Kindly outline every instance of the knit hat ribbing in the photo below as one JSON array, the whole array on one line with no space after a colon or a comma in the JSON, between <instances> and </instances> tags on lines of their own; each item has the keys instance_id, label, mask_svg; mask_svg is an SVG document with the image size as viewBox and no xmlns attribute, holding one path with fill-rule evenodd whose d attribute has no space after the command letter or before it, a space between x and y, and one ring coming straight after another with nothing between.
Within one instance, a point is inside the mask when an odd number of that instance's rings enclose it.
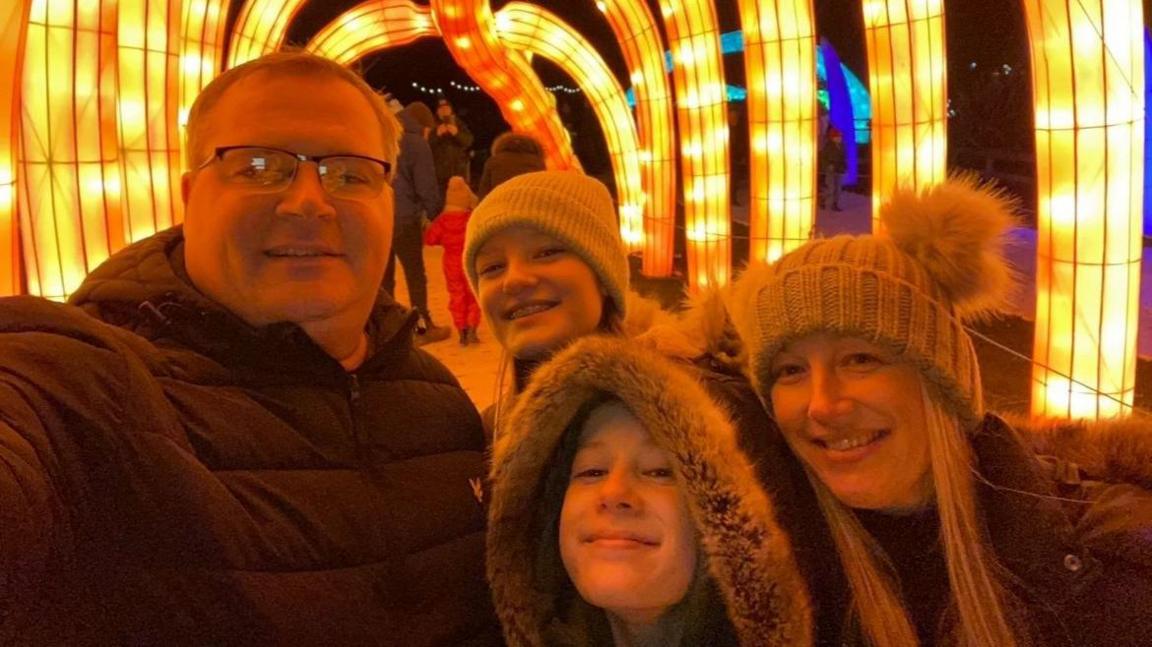
<instances>
[{"instance_id":1,"label":"knit hat ribbing","mask_svg":"<svg viewBox=\"0 0 1152 647\"><path fill-rule=\"evenodd\" d=\"M625 313L625 298L629 284L629 271L626 251L621 240L615 206L607 189L601 182L575 171L540 171L517 176L499 185L480 202L469 219L464 252L464 265L473 290L478 292L478 274L475 266L477 254L486 241L501 230L516 226L530 227L561 241L593 270L621 316Z\"/></svg>"},{"instance_id":2,"label":"knit hat ribbing","mask_svg":"<svg viewBox=\"0 0 1152 647\"><path fill-rule=\"evenodd\" d=\"M971 429L983 415L981 381L975 349L963 324L1001 308L1012 283L1012 272L1003 255L1004 238L1014 221L1012 201L970 179L958 178L920 194L908 191L898 194L880 214L889 232L884 236L843 236L811 241L769 266L751 268L733 287L731 306L734 321L750 348L752 375L757 389L766 400L774 380L770 370L775 356L787 345L813 333L824 332L857 337L878 344L915 365L942 403Z\"/></svg>"}]
</instances>

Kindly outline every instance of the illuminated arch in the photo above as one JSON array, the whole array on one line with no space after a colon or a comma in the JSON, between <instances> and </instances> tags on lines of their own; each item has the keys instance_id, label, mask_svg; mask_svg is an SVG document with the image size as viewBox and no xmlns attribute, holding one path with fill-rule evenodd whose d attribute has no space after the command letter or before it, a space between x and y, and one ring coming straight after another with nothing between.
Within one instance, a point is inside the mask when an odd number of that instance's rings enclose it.
<instances>
[{"instance_id":1,"label":"illuminated arch","mask_svg":"<svg viewBox=\"0 0 1152 647\"><path fill-rule=\"evenodd\" d=\"M684 196L688 279L688 289L694 291L713 285L728 284L731 264L728 137L726 106L726 91L715 8L706 0L662 1L661 12L672 54L677 116L680 134L681 152L680 158Z\"/></svg>"},{"instance_id":2,"label":"illuminated arch","mask_svg":"<svg viewBox=\"0 0 1152 647\"><path fill-rule=\"evenodd\" d=\"M62 300L77 288L87 273L125 243L121 214L120 167L118 158L116 89L117 83L116 1L99 2L92 10L79 11L71 0L35 2L29 18L23 72L21 139L18 180L20 225L29 293Z\"/></svg>"},{"instance_id":3,"label":"illuminated arch","mask_svg":"<svg viewBox=\"0 0 1152 647\"><path fill-rule=\"evenodd\" d=\"M942 0L864 0L863 4L872 106L872 203L873 231L879 231L878 215L880 205L888 201L897 187L925 188L943 181L946 176L947 114L944 18Z\"/></svg>"},{"instance_id":4,"label":"illuminated arch","mask_svg":"<svg viewBox=\"0 0 1152 647\"><path fill-rule=\"evenodd\" d=\"M676 164L671 90L665 66L663 41L654 17L644 0L602 0L596 4L608 21L620 46L629 74L635 99L635 119L640 147L640 162L646 201L644 212L644 235L641 249L643 273L649 276L671 276L673 268L676 204Z\"/></svg>"},{"instance_id":5,"label":"illuminated arch","mask_svg":"<svg viewBox=\"0 0 1152 647\"><path fill-rule=\"evenodd\" d=\"M816 38L811 0L740 0L741 22L744 34L750 161L750 259L771 262L807 241L814 223L815 205L817 115L816 68Z\"/></svg>"},{"instance_id":6,"label":"illuminated arch","mask_svg":"<svg viewBox=\"0 0 1152 647\"><path fill-rule=\"evenodd\" d=\"M1038 195L1037 292L1031 413L1038 416L1085 418L1112 417L1130 413L1134 388L1142 245L1140 217L1145 109L1141 3L1136 0L1024 0L1032 55Z\"/></svg>"},{"instance_id":7,"label":"illuminated arch","mask_svg":"<svg viewBox=\"0 0 1152 647\"><path fill-rule=\"evenodd\" d=\"M431 8L449 51L457 62L481 88L495 100L507 122L515 129L533 133L542 144L550 168L565 169L579 167L568 136L558 118L553 97L542 85L524 56L517 52L504 49L500 44L494 17L487 0L432 0Z\"/></svg>"},{"instance_id":8,"label":"illuminated arch","mask_svg":"<svg viewBox=\"0 0 1152 647\"><path fill-rule=\"evenodd\" d=\"M227 68L231 68L270 52L277 50L284 41L289 23L307 0L246 0L238 14L233 30L229 53Z\"/></svg>"},{"instance_id":9,"label":"illuminated arch","mask_svg":"<svg viewBox=\"0 0 1152 647\"><path fill-rule=\"evenodd\" d=\"M19 134L18 122L21 92L20 84L23 62L24 43L28 22L31 0L8 3L0 11L0 87L11 88L11 96L0 101L0 296L11 296L21 292L20 277L21 256L18 243L16 221L16 144Z\"/></svg>"},{"instance_id":10,"label":"illuminated arch","mask_svg":"<svg viewBox=\"0 0 1152 647\"><path fill-rule=\"evenodd\" d=\"M522 2L513 2L496 13L496 23L501 40L513 47L549 59L573 78L586 95L600 123L613 164L622 237L629 251L640 250L643 237L643 211L645 207L636 130L622 89L608 67L590 44L556 16L537 6Z\"/></svg>"},{"instance_id":11,"label":"illuminated arch","mask_svg":"<svg viewBox=\"0 0 1152 647\"><path fill-rule=\"evenodd\" d=\"M347 65L373 52L407 44L424 37L439 37L440 33L433 21L429 9L404 0L370 0L348 10L319 31L307 45L308 50Z\"/></svg>"},{"instance_id":12,"label":"illuminated arch","mask_svg":"<svg viewBox=\"0 0 1152 647\"><path fill-rule=\"evenodd\" d=\"M184 4L184 13L181 21L180 60L180 100L178 114L181 135L180 139L184 157L186 157L186 140L185 129L189 109L203 87L220 73L223 63L223 52L227 39L226 26L227 0L190 0Z\"/></svg>"},{"instance_id":13,"label":"illuminated arch","mask_svg":"<svg viewBox=\"0 0 1152 647\"><path fill-rule=\"evenodd\" d=\"M180 64L179 57L182 0L119 0L118 49L119 80L118 85L119 134L126 241L134 242L182 221L183 205L176 195L182 165L181 156L182 148L178 120L180 100Z\"/></svg>"}]
</instances>

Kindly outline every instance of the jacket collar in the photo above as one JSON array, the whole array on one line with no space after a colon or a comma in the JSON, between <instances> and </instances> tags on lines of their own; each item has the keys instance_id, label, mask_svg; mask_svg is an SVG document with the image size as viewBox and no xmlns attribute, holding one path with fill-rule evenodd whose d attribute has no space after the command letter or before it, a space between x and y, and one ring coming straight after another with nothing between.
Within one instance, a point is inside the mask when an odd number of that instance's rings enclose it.
<instances>
[{"instance_id":1,"label":"jacket collar","mask_svg":"<svg viewBox=\"0 0 1152 647\"><path fill-rule=\"evenodd\" d=\"M971 440L979 465L978 497L984 512L989 539L999 562L1020 580L1026 590L1040 595L1050 602L1058 602L1076 593L1095 571L1096 562L1076 541L1074 527L1067 514L1051 471L1036 456L1016 430L994 415L988 414Z\"/></svg>"},{"instance_id":2,"label":"jacket collar","mask_svg":"<svg viewBox=\"0 0 1152 647\"><path fill-rule=\"evenodd\" d=\"M296 324L284 322L261 327L251 326L197 290L188 278L184 264L184 241L181 227L177 226L128 247L111 257L89 275L69 301L98 319L136 333L160 345L175 344L208 356L225 365L249 367L265 374L289 375L314 372L321 368L338 376L344 372L337 361L329 356ZM418 316L396 304L387 293L381 291L365 329L369 339L367 366L373 366L411 349L411 334Z\"/></svg>"}]
</instances>

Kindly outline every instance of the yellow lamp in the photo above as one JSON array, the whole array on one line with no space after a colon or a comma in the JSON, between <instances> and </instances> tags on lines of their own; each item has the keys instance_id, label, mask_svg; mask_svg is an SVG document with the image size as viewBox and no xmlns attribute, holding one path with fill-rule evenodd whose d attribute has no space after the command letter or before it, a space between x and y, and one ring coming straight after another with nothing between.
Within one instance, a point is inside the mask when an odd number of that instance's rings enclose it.
<instances>
[{"instance_id":1,"label":"yellow lamp","mask_svg":"<svg viewBox=\"0 0 1152 647\"><path fill-rule=\"evenodd\" d=\"M284 40L289 23L307 0L246 0L237 16L232 35L227 67L229 69L265 54L279 49Z\"/></svg>"},{"instance_id":2,"label":"yellow lamp","mask_svg":"<svg viewBox=\"0 0 1152 647\"><path fill-rule=\"evenodd\" d=\"M692 292L713 285L726 285L730 278L731 256L729 210L729 184L728 127L726 107L726 88L715 7L705 0L662 3L661 12L672 55L685 211L688 288Z\"/></svg>"},{"instance_id":3,"label":"yellow lamp","mask_svg":"<svg viewBox=\"0 0 1152 647\"><path fill-rule=\"evenodd\" d=\"M896 187L925 188L943 181L947 173L947 113L945 37L942 0L864 0L863 4L872 109L872 197L873 231L880 231L879 206L889 201Z\"/></svg>"},{"instance_id":4,"label":"yellow lamp","mask_svg":"<svg viewBox=\"0 0 1152 647\"><path fill-rule=\"evenodd\" d=\"M673 269L676 197L676 160L671 91L665 67L663 40L651 11L643 0L604 0L597 4L607 19L620 46L630 77L635 100L635 114L640 150L640 165L646 202L643 217L642 272L649 276L671 276Z\"/></svg>"},{"instance_id":5,"label":"yellow lamp","mask_svg":"<svg viewBox=\"0 0 1152 647\"><path fill-rule=\"evenodd\" d=\"M183 205L176 193L180 178L182 145L178 119L180 100L180 63L179 59L181 0L119 0L118 39L119 92L118 99L125 234L128 242L134 242L182 221Z\"/></svg>"},{"instance_id":6,"label":"yellow lamp","mask_svg":"<svg viewBox=\"0 0 1152 647\"><path fill-rule=\"evenodd\" d=\"M29 293L63 301L80 283L88 272L124 244L117 134L117 43L116 26L117 4L114 0L77 3L67 0L35 0L28 21L22 85L21 153L18 159L19 215Z\"/></svg>"},{"instance_id":7,"label":"yellow lamp","mask_svg":"<svg viewBox=\"0 0 1152 647\"><path fill-rule=\"evenodd\" d=\"M555 15L535 5L514 1L496 13L496 24L501 41L512 48L540 56L554 63L575 80L577 86L583 90L601 126L613 165L622 238L628 251L640 251L643 240L643 220L644 200L636 131L623 90L606 64L590 43Z\"/></svg>"},{"instance_id":8,"label":"yellow lamp","mask_svg":"<svg viewBox=\"0 0 1152 647\"><path fill-rule=\"evenodd\" d=\"M515 129L533 133L540 141L550 168L565 169L579 167L568 136L557 116L554 99L541 83L523 54L504 48L499 41L494 17L487 0L431 0L432 12L450 52L456 61L500 107L504 119Z\"/></svg>"},{"instance_id":9,"label":"yellow lamp","mask_svg":"<svg viewBox=\"0 0 1152 647\"><path fill-rule=\"evenodd\" d=\"M189 109L203 87L220 73L223 63L223 52L227 37L225 20L228 6L227 0L189 0L183 4L183 16L181 21L180 58L180 98L177 118L180 129L180 138L183 156L187 156L186 120Z\"/></svg>"},{"instance_id":10,"label":"yellow lamp","mask_svg":"<svg viewBox=\"0 0 1152 647\"><path fill-rule=\"evenodd\" d=\"M1033 66L1038 205L1037 224L1037 297L1031 413L1036 416L1055 418L1108 418L1129 414L1133 401L1142 245L1141 216L1143 200L1144 78L1142 5L1136 0L1024 0Z\"/></svg>"},{"instance_id":11,"label":"yellow lamp","mask_svg":"<svg viewBox=\"0 0 1152 647\"><path fill-rule=\"evenodd\" d=\"M811 0L740 0L741 22L744 35L750 158L750 202L749 221L751 245L750 259L771 262L808 240L814 223L816 167L817 104L816 91L816 34Z\"/></svg>"},{"instance_id":12,"label":"yellow lamp","mask_svg":"<svg viewBox=\"0 0 1152 647\"><path fill-rule=\"evenodd\" d=\"M22 56L31 0L8 3L0 8L0 87L11 88L11 96L0 98L0 296L9 296L21 293L20 270L21 259L18 242L16 220L16 143L18 139L18 120L20 101L20 83L23 61Z\"/></svg>"},{"instance_id":13,"label":"yellow lamp","mask_svg":"<svg viewBox=\"0 0 1152 647\"><path fill-rule=\"evenodd\" d=\"M307 45L308 50L347 65L372 52L406 44L424 37L439 36L439 32L432 19L429 9L404 0L369 0L348 10L320 30Z\"/></svg>"}]
</instances>

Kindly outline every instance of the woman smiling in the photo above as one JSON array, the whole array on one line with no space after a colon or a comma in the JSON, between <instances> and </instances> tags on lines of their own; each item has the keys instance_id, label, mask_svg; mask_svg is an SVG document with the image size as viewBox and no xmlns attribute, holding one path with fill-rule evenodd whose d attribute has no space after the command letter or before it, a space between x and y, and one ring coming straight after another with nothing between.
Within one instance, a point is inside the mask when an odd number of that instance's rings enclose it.
<instances>
[{"instance_id":1,"label":"woman smiling","mask_svg":"<svg viewBox=\"0 0 1152 647\"><path fill-rule=\"evenodd\" d=\"M935 644L1017 646L1147 645L1152 611L1152 481L1152 451L1145 428L1049 431L1029 439L984 409L978 361L965 323L997 311L1013 281L1002 250L1012 221L1011 204L994 192L959 178L921 193L901 192L880 212L887 236L845 236L812 241L769 266L750 269L733 288L729 305L740 333L749 342L750 378L775 416L791 450L804 463L834 535L836 551L850 582L851 613L838 644L892 647ZM1039 455L1032 449L1046 443L1054 455ZM812 589L816 604L829 590Z\"/></svg>"}]
</instances>

